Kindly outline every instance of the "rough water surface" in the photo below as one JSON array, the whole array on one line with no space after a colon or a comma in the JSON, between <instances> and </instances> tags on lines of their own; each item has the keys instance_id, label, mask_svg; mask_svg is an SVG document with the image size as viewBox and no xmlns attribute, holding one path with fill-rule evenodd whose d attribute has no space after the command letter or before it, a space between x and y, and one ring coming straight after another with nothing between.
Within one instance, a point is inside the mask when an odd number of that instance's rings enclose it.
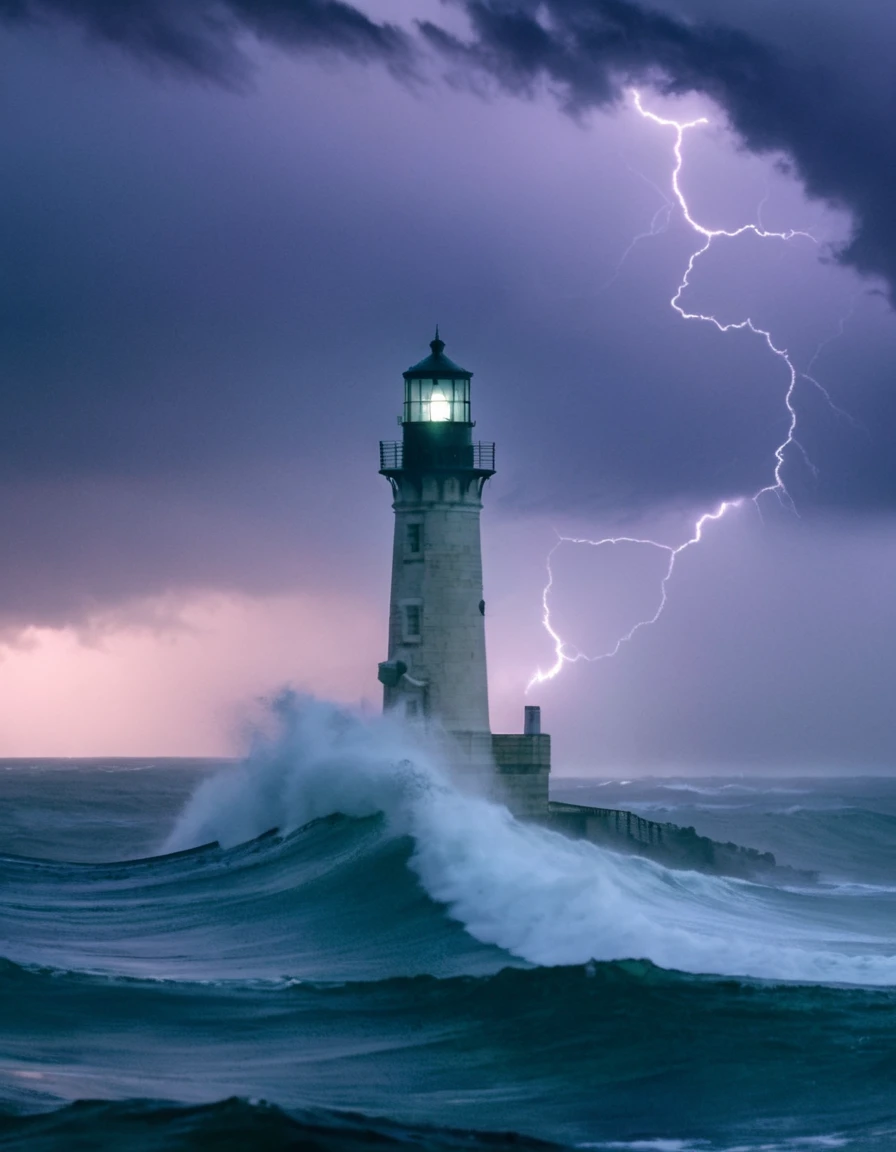
<instances>
[{"instance_id":1,"label":"rough water surface","mask_svg":"<svg viewBox=\"0 0 896 1152\"><path fill-rule=\"evenodd\" d=\"M557 782L556 798L625 808L759 848L820 876L814 885L775 887L673 870L514 822L504 809L453 789L408 734L319 705L283 700L270 732L240 766L185 762L0 762L0 1125L0 1149L317 1147L338 1150L385 1143L437 1148L527 1146L527 1142L667 1152L896 1148L896 781L887 778L690 778Z\"/></svg>"}]
</instances>

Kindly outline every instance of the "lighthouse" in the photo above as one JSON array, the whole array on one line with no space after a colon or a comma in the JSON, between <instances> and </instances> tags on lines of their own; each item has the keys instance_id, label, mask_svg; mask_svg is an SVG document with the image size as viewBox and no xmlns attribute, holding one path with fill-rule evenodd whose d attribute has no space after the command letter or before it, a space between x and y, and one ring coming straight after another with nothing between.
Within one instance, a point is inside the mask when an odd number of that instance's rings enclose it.
<instances>
[{"instance_id":1,"label":"lighthouse","mask_svg":"<svg viewBox=\"0 0 896 1152\"><path fill-rule=\"evenodd\" d=\"M379 664L378 677L383 686L384 709L423 725L434 735L443 736L453 768L461 775L474 774L489 792L502 798L520 815L546 814L551 738L541 733L538 708L527 707L525 733L511 736L493 735L490 730L480 520L484 487L495 471L495 444L473 438L470 372L448 357L437 327L429 355L405 371L400 441L380 441L380 472L391 484L395 517L387 659Z\"/></svg>"}]
</instances>

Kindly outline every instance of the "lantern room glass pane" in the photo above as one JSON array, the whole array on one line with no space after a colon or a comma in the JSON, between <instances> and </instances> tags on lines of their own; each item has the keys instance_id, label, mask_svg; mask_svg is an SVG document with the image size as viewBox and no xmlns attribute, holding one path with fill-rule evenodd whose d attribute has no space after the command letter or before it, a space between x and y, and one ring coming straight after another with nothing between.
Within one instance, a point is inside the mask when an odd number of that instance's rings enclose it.
<instances>
[{"instance_id":1,"label":"lantern room glass pane","mask_svg":"<svg viewBox=\"0 0 896 1152\"><path fill-rule=\"evenodd\" d=\"M438 378L434 379L414 378L405 381L404 422L470 422L470 379Z\"/></svg>"}]
</instances>

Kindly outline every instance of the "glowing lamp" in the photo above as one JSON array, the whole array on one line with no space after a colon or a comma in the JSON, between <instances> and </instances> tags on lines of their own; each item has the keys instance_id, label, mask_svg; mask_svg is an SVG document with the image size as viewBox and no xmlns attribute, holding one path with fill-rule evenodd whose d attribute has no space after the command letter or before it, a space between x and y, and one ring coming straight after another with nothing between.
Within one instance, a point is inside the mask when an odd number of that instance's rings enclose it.
<instances>
[{"instance_id":1,"label":"glowing lamp","mask_svg":"<svg viewBox=\"0 0 896 1152\"><path fill-rule=\"evenodd\" d=\"M440 390L437 389L432 392L429 408L429 418L433 421L448 421L452 418L451 404Z\"/></svg>"}]
</instances>

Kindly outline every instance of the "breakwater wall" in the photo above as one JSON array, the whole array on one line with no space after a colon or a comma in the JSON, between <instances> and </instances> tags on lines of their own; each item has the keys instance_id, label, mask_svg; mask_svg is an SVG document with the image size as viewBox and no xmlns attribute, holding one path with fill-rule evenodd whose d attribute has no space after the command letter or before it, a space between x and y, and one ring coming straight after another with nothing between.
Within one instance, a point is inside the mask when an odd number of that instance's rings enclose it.
<instances>
[{"instance_id":1,"label":"breakwater wall","mask_svg":"<svg viewBox=\"0 0 896 1152\"><path fill-rule=\"evenodd\" d=\"M719 842L698 834L694 828L648 820L629 811L549 801L546 825L572 838L585 839L612 849L649 857L668 867L757 880L812 880L815 876L778 863L774 855L730 842Z\"/></svg>"}]
</instances>

